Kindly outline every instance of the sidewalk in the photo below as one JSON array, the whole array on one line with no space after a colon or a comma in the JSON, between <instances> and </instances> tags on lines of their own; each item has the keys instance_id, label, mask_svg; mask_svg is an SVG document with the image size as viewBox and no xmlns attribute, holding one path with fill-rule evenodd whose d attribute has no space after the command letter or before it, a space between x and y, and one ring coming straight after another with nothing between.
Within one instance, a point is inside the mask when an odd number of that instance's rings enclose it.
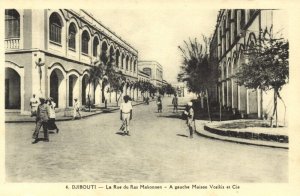
<instances>
[{"instance_id":1,"label":"sidewalk","mask_svg":"<svg viewBox=\"0 0 300 196\"><path fill-rule=\"evenodd\" d=\"M5 123L18 123L35 122L35 117L31 117L28 115L22 115L18 112L6 112L5 115ZM108 104L106 109L102 107L94 109L91 110L91 112L83 111L82 109L81 113L80 111L82 118L88 118L88 117L104 113L109 113L113 111L119 110L119 106L116 106L116 104ZM73 116L73 109L71 108L66 109L68 110L64 110L56 112L56 121L67 121L72 120ZM133 106L144 104L144 102L140 101L133 101Z\"/></svg>"},{"instance_id":2,"label":"sidewalk","mask_svg":"<svg viewBox=\"0 0 300 196\"><path fill-rule=\"evenodd\" d=\"M196 120L196 131L199 135L213 139L217 139L219 140L239 143L252 145L273 147L276 148L281 148L288 149L289 147L288 132L288 128L284 127L272 128L266 127L262 127L258 126L258 124L262 125L263 121L261 120L247 120L244 119L240 120L235 120L216 122L211 122L203 120Z\"/></svg>"}]
</instances>

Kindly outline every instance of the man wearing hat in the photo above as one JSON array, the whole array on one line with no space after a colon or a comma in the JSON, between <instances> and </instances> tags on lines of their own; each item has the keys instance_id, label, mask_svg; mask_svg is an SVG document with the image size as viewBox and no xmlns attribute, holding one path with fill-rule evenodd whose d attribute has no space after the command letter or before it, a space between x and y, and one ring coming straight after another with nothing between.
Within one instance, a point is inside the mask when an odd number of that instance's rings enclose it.
<instances>
[{"instance_id":1,"label":"man wearing hat","mask_svg":"<svg viewBox=\"0 0 300 196\"><path fill-rule=\"evenodd\" d=\"M34 144L38 142L39 129L40 131L41 126L43 126L44 136L44 140L45 142L49 142L48 128L47 128L49 117L50 111L49 106L46 102L44 97L39 97L40 103L37 109L36 122L36 127L32 137L35 140L31 143Z\"/></svg>"},{"instance_id":2,"label":"man wearing hat","mask_svg":"<svg viewBox=\"0 0 300 196\"><path fill-rule=\"evenodd\" d=\"M80 110L80 106L79 102L77 98L74 98L74 108L73 115L73 119L74 121L77 115L78 112L80 119L81 117Z\"/></svg>"}]
</instances>

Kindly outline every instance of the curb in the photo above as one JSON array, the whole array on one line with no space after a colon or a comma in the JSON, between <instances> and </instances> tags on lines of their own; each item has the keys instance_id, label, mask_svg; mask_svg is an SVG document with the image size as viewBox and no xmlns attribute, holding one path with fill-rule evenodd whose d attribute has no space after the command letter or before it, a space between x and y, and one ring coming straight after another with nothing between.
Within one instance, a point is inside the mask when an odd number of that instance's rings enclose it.
<instances>
[{"instance_id":1,"label":"curb","mask_svg":"<svg viewBox=\"0 0 300 196\"><path fill-rule=\"evenodd\" d=\"M211 139L213 139L222 141L235 143L242 144L257 146L267 147L276 148L285 149L289 149L289 147L287 146L274 145L270 144L256 143L261 141L257 140L256 141L258 142L243 141L239 141L233 138L225 137L227 136L222 136L215 134L209 132L205 130L202 131L202 133L199 131L195 130L196 133L201 136ZM239 139L246 140L246 139L239 138ZM260 142L264 142L266 141L262 141ZM276 142L272 143L275 144L275 143ZM208 133L205 133L206 132Z\"/></svg>"},{"instance_id":2,"label":"curb","mask_svg":"<svg viewBox=\"0 0 300 196\"><path fill-rule=\"evenodd\" d=\"M110 111L108 112L119 110L119 108L115 108L113 109L105 110L104 112L104 110L97 112L84 116L82 116L82 119L85 119L89 117L97 115L104 114L107 112L105 111ZM34 120L23 120L17 121L12 120L8 121L5 121L5 123L31 123L36 121ZM64 118L57 119L54 121L58 122L65 121L72 121L72 117L66 117ZM132 106L136 106L144 104L143 102L135 104Z\"/></svg>"}]
</instances>

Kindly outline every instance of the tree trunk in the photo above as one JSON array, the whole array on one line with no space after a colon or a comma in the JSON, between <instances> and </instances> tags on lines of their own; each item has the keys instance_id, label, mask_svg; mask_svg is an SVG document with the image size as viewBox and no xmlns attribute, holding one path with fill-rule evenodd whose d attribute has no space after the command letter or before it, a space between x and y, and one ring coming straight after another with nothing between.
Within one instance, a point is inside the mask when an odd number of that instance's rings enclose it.
<instances>
[{"instance_id":1,"label":"tree trunk","mask_svg":"<svg viewBox=\"0 0 300 196\"><path fill-rule=\"evenodd\" d=\"M220 100L219 102L219 119L221 122L222 118L222 108Z\"/></svg>"},{"instance_id":2,"label":"tree trunk","mask_svg":"<svg viewBox=\"0 0 300 196\"><path fill-rule=\"evenodd\" d=\"M283 121L284 124L283 125L285 126L286 119L285 121L286 117L286 105L279 93L279 90L277 93L277 97L281 100L284 106L284 123Z\"/></svg>"},{"instance_id":3,"label":"tree trunk","mask_svg":"<svg viewBox=\"0 0 300 196\"><path fill-rule=\"evenodd\" d=\"M207 88L206 89L207 100L207 104L208 116L211 123L212 121L210 111L209 100L209 96Z\"/></svg>"},{"instance_id":4,"label":"tree trunk","mask_svg":"<svg viewBox=\"0 0 300 196\"><path fill-rule=\"evenodd\" d=\"M118 91L116 89L115 94L116 92L116 97L115 100L118 107Z\"/></svg>"},{"instance_id":5,"label":"tree trunk","mask_svg":"<svg viewBox=\"0 0 300 196\"><path fill-rule=\"evenodd\" d=\"M278 90L276 89L274 89L274 101L273 99L274 103L273 101L274 107L273 112L271 120L271 127L273 127L273 121L275 115L275 127L277 127L277 119L278 121L277 117L278 119L277 108L277 96Z\"/></svg>"},{"instance_id":6,"label":"tree trunk","mask_svg":"<svg viewBox=\"0 0 300 196\"><path fill-rule=\"evenodd\" d=\"M110 96L110 104L111 102L111 91L109 92L110 94L109 93Z\"/></svg>"},{"instance_id":7,"label":"tree trunk","mask_svg":"<svg viewBox=\"0 0 300 196\"><path fill-rule=\"evenodd\" d=\"M117 107L119 102L119 101L123 93L124 92L121 92L119 98L117 100Z\"/></svg>"}]
</instances>

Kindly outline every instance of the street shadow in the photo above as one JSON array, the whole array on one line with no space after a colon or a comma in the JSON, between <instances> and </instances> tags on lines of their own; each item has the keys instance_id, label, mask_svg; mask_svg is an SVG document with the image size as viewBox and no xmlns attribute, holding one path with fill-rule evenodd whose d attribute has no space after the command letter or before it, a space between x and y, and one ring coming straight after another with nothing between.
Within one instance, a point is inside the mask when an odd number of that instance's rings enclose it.
<instances>
[{"instance_id":1,"label":"street shadow","mask_svg":"<svg viewBox=\"0 0 300 196\"><path fill-rule=\"evenodd\" d=\"M178 136L185 137L189 137L189 136L181 134L175 134Z\"/></svg>"},{"instance_id":2,"label":"street shadow","mask_svg":"<svg viewBox=\"0 0 300 196\"><path fill-rule=\"evenodd\" d=\"M43 138L39 138L35 140L36 142L34 143L37 143L41 141L45 141L45 139Z\"/></svg>"},{"instance_id":3,"label":"street shadow","mask_svg":"<svg viewBox=\"0 0 300 196\"><path fill-rule=\"evenodd\" d=\"M115 134L119 135L124 136L124 133L119 131L115 133Z\"/></svg>"},{"instance_id":4,"label":"street shadow","mask_svg":"<svg viewBox=\"0 0 300 196\"><path fill-rule=\"evenodd\" d=\"M112 113L112 111L110 110L103 110L103 113Z\"/></svg>"},{"instance_id":5,"label":"street shadow","mask_svg":"<svg viewBox=\"0 0 300 196\"><path fill-rule=\"evenodd\" d=\"M174 114L176 113L169 115L161 115L157 117L166 118L170 118L177 119L181 119L181 116L178 114Z\"/></svg>"}]
</instances>

